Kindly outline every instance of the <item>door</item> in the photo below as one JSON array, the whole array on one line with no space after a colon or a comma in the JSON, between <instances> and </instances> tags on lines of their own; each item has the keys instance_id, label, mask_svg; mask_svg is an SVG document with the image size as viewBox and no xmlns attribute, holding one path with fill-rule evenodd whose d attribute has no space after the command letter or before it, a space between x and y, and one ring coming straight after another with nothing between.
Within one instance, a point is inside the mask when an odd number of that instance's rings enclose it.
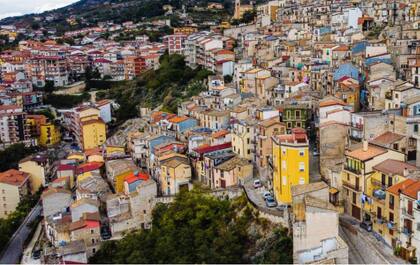
<instances>
[{"instance_id":1,"label":"door","mask_svg":"<svg viewBox=\"0 0 420 265\"><path fill-rule=\"evenodd\" d=\"M352 216L357 219L360 220L361 212L360 208L354 205L352 205Z\"/></svg>"},{"instance_id":2,"label":"door","mask_svg":"<svg viewBox=\"0 0 420 265\"><path fill-rule=\"evenodd\" d=\"M226 181L223 179L220 180L221 184L221 188L226 188Z\"/></svg>"},{"instance_id":3,"label":"door","mask_svg":"<svg viewBox=\"0 0 420 265\"><path fill-rule=\"evenodd\" d=\"M357 176L355 179L355 190L357 190L358 192L359 188L359 179Z\"/></svg>"}]
</instances>

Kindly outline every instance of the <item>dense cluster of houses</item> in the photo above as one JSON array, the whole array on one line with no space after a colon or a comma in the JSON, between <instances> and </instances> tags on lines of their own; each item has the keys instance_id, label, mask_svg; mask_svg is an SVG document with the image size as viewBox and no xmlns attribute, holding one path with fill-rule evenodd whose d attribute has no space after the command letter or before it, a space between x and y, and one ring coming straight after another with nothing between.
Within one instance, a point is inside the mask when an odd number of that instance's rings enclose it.
<instances>
[{"instance_id":1,"label":"dense cluster of houses","mask_svg":"<svg viewBox=\"0 0 420 265\"><path fill-rule=\"evenodd\" d=\"M3 52L0 57L2 81L0 116L18 126L31 106L24 98L25 93L32 93L32 86L43 86L48 79L58 86L64 86L74 81L73 77L83 73L88 66L113 80L132 79L144 70L159 67L159 57L166 51L184 55L187 65L193 68L200 66L213 72L207 81L207 90L180 104L176 113L140 108L140 118L131 120L122 126L122 131L107 139L107 125L112 119L111 102L107 100L82 105L70 110L62 110L65 127L73 136L80 149L53 163L39 156L22 160L17 169L0 173L0 187L8 200L14 200L43 186L42 200L46 235L63 261L84 262L98 250L103 240L120 237L129 230L151 227L151 210L157 202L168 202L181 191L191 189L194 181L215 190L244 186L259 176L279 204L291 205L291 227L294 239L294 262L299 263L327 262L348 263L348 246L338 234L338 217L341 212L361 223L404 259L416 262L420 254L420 131L420 8L415 1L334 1L274 0L254 7L235 0L235 19L240 19L248 10L255 9L257 14L254 23L235 26L212 27L204 32L191 25L175 28L174 33L163 37L162 43L151 42L145 37L119 43L99 38L92 42L86 39L101 28L87 28L76 33L66 32L68 36L85 34L85 44L78 46L58 45L54 42L21 41L17 50ZM6 204L0 215L7 216L17 206ZM26 139L23 131L9 127L21 140ZM21 98L9 96L18 90ZM312 167L319 162L319 173Z\"/></svg>"}]
</instances>

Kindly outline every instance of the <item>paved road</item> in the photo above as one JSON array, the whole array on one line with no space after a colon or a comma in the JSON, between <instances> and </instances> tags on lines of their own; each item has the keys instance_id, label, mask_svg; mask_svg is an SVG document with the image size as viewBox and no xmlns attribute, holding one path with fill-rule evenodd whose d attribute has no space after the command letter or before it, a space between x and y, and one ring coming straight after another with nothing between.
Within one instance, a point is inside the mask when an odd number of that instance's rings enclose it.
<instances>
[{"instance_id":1,"label":"paved road","mask_svg":"<svg viewBox=\"0 0 420 265\"><path fill-rule=\"evenodd\" d=\"M20 258L23 252L23 246L25 241L28 237L31 231L27 225L36 219L40 215L41 211L41 206L39 202L32 210L28 215L12 237L6 249L2 254L0 261L1 264L16 264L20 262Z\"/></svg>"},{"instance_id":2,"label":"paved road","mask_svg":"<svg viewBox=\"0 0 420 265\"><path fill-rule=\"evenodd\" d=\"M369 243L368 246L373 249L371 251L373 254L376 251L384 262L382 263L395 264L407 264L406 261L394 255L392 248L383 242L374 237L372 232L368 232L360 227L358 222L353 218L347 215L340 216L340 220L348 223L352 224L357 231L358 239L362 240ZM349 263L356 264L366 263L366 258L360 255L357 246L352 244L347 236L346 229L341 228L344 236L343 238L349 246Z\"/></svg>"},{"instance_id":3,"label":"paved road","mask_svg":"<svg viewBox=\"0 0 420 265\"><path fill-rule=\"evenodd\" d=\"M340 235L345 242L347 243L348 247L349 264L367 264L367 263L363 258L363 257L360 253L360 252L357 248L352 242L349 238L349 237L345 228L339 227Z\"/></svg>"},{"instance_id":4,"label":"paved road","mask_svg":"<svg viewBox=\"0 0 420 265\"><path fill-rule=\"evenodd\" d=\"M32 253L35 247L36 246L37 246L42 230L42 223L40 222L37 227L35 233L27 247L25 249L23 253L23 257L21 263L22 264L40 264L41 259L33 259L32 257Z\"/></svg>"}]
</instances>

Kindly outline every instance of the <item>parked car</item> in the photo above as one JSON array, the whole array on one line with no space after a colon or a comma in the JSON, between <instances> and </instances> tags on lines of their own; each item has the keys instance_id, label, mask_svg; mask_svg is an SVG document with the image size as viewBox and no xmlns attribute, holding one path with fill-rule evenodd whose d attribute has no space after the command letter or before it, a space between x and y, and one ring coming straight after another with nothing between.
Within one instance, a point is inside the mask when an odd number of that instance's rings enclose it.
<instances>
[{"instance_id":1,"label":"parked car","mask_svg":"<svg viewBox=\"0 0 420 265\"><path fill-rule=\"evenodd\" d=\"M360 227L364 229L369 232L373 231L372 230L372 222L370 221L364 221L360 223Z\"/></svg>"},{"instance_id":2,"label":"parked car","mask_svg":"<svg viewBox=\"0 0 420 265\"><path fill-rule=\"evenodd\" d=\"M104 227L101 227L101 231L100 231L102 239L105 240L107 240L111 238L112 237L110 229L106 226L102 226Z\"/></svg>"},{"instance_id":3,"label":"parked car","mask_svg":"<svg viewBox=\"0 0 420 265\"><path fill-rule=\"evenodd\" d=\"M32 252L32 258L35 260L40 259L41 255L41 250L39 249L35 250Z\"/></svg>"},{"instance_id":4,"label":"parked car","mask_svg":"<svg viewBox=\"0 0 420 265\"><path fill-rule=\"evenodd\" d=\"M276 208L281 211L283 211L287 210L288 206L289 205L283 204L279 205L276 207Z\"/></svg>"},{"instance_id":5,"label":"parked car","mask_svg":"<svg viewBox=\"0 0 420 265\"><path fill-rule=\"evenodd\" d=\"M253 185L254 188L256 189L262 187L262 184L260 180L258 179L256 180L254 180Z\"/></svg>"},{"instance_id":6,"label":"parked car","mask_svg":"<svg viewBox=\"0 0 420 265\"><path fill-rule=\"evenodd\" d=\"M272 207L276 207L277 205L277 203L273 197L268 197L267 199L266 197L265 203L266 201L266 206L271 208Z\"/></svg>"},{"instance_id":7,"label":"parked car","mask_svg":"<svg viewBox=\"0 0 420 265\"><path fill-rule=\"evenodd\" d=\"M265 201L268 197L273 197L271 193L272 192L266 191L265 190L262 194L262 195Z\"/></svg>"}]
</instances>

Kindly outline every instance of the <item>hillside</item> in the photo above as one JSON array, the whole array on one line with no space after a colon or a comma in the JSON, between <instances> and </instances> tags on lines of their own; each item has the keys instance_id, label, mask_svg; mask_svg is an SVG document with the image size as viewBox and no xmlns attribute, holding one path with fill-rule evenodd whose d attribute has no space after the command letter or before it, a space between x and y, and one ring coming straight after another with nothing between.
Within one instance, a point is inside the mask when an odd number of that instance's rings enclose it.
<instances>
[{"instance_id":1,"label":"hillside","mask_svg":"<svg viewBox=\"0 0 420 265\"><path fill-rule=\"evenodd\" d=\"M151 230L141 230L129 234L120 241L106 241L99 251L91 258L90 263L125 263L129 264L136 263L168 263L199 264L208 263L213 264L246 263L292 263L292 240L287 235L287 230L259 216L258 211L252 208L244 196L231 200L216 198L202 190L196 188L192 191L180 193L173 204L168 205L158 204L153 213L153 222Z\"/></svg>"},{"instance_id":2,"label":"hillside","mask_svg":"<svg viewBox=\"0 0 420 265\"><path fill-rule=\"evenodd\" d=\"M111 0L107 1L99 0L82 0L68 6L54 10L49 11L39 14L30 14L18 17L11 17L0 20L0 25L13 24L20 27L33 27L52 28L57 30L57 34L59 35L68 30L76 30L85 27L96 26L98 22L112 21L115 23L121 23L127 21L139 22L149 18L163 16L165 13L163 6L168 4L172 6L177 10L180 10L184 4L189 13L194 6L201 6L206 7L209 2L220 2L225 5L226 10L222 12L227 14L227 10L231 10L232 4L232 0L138 0Z\"/></svg>"}]
</instances>

